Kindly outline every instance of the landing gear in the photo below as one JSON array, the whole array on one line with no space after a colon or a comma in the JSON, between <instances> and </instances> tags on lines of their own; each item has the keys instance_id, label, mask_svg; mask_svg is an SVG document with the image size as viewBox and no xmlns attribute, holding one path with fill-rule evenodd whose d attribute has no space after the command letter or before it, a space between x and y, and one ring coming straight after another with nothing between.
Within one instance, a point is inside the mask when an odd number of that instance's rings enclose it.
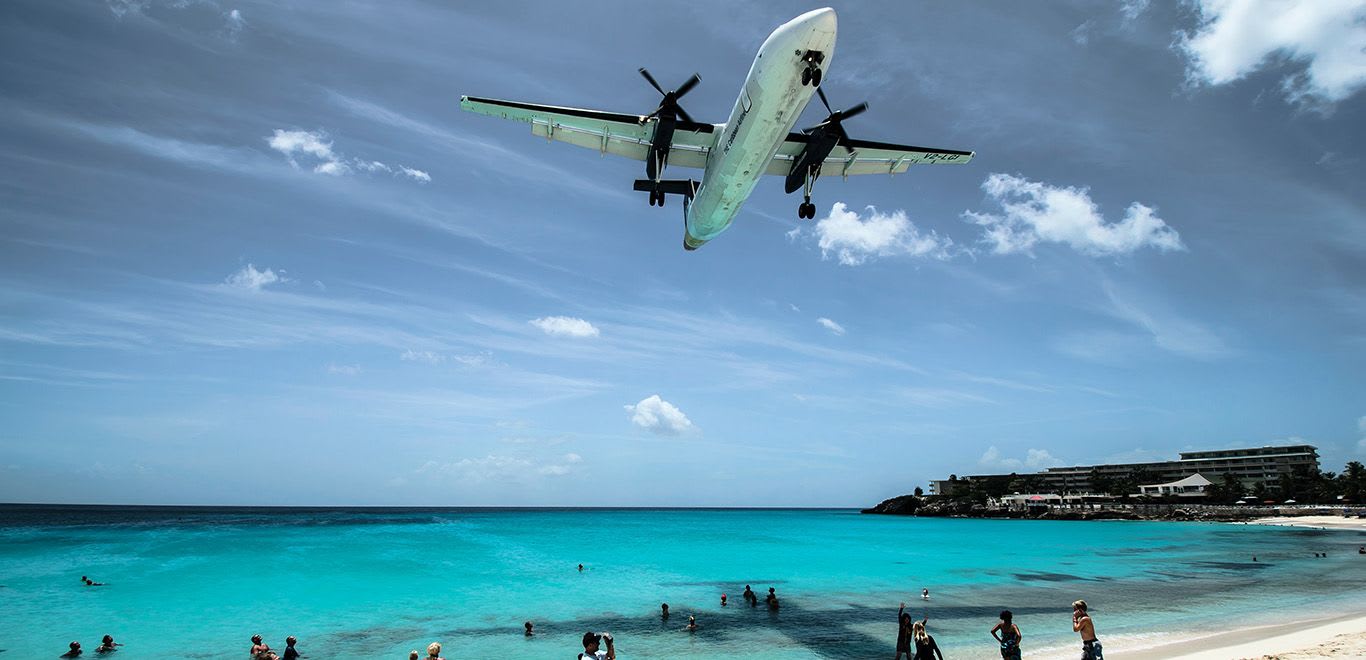
<instances>
[{"instance_id":1,"label":"landing gear","mask_svg":"<svg viewBox=\"0 0 1366 660\"><path fill-rule=\"evenodd\" d=\"M825 54L817 51L807 51L802 58L806 65L801 74L802 85L819 87L822 77L822 73L819 66L823 61Z\"/></svg>"},{"instance_id":2,"label":"landing gear","mask_svg":"<svg viewBox=\"0 0 1366 660\"><path fill-rule=\"evenodd\" d=\"M652 191L650 193L649 202L651 206L656 206L663 207L665 203L665 196L664 192Z\"/></svg>"},{"instance_id":3,"label":"landing gear","mask_svg":"<svg viewBox=\"0 0 1366 660\"><path fill-rule=\"evenodd\" d=\"M814 219L816 211L815 206L811 201L811 195L815 180L819 175L820 169L819 165L808 167L804 181L804 188L803 192L804 202L799 205L798 214L799 219Z\"/></svg>"}]
</instances>

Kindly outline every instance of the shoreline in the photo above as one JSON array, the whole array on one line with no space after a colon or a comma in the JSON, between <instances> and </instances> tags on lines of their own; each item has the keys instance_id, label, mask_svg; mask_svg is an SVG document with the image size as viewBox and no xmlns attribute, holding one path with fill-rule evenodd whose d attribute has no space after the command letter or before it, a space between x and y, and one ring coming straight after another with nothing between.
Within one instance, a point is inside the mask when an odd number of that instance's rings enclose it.
<instances>
[{"instance_id":1,"label":"shoreline","mask_svg":"<svg viewBox=\"0 0 1366 660\"><path fill-rule=\"evenodd\" d=\"M1366 519L1341 516L1321 515L1301 516L1296 517L1284 516L1267 517L1246 521L1247 524L1288 527L1309 528L1328 530L1366 531Z\"/></svg>"},{"instance_id":2,"label":"shoreline","mask_svg":"<svg viewBox=\"0 0 1366 660\"><path fill-rule=\"evenodd\" d=\"M1111 656L1128 660L1222 660L1251 658L1284 657L1306 658L1339 656L1344 657L1366 657L1366 612L1356 612L1339 616L1249 627L1219 632L1196 638L1175 640L1140 650L1119 649Z\"/></svg>"}]
</instances>

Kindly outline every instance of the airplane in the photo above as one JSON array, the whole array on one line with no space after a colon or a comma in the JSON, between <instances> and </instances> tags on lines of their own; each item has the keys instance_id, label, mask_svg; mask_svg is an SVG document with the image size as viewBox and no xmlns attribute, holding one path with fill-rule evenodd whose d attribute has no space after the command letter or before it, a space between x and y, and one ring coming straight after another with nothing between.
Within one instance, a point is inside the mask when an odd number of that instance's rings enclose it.
<instances>
[{"instance_id":1,"label":"airplane","mask_svg":"<svg viewBox=\"0 0 1366 660\"><path fill-rule=\"evenodd\" d=\"M646 162L646 178L634 181L634 190L648 192L650 205L663 207L667 194L684 198L684 250L694 251L726 230L764 174L784 176L786 194L802 188L804 201L798 206L798 218L814 220L816 209L810 199L815 181L823 175L900 174L914 164L965 164L973 158L973 151L920 147L850 139L841 122L867 110L866 102L838 112L832 109L819 85L833 58L837 27L836 11L828 7L807 12L776 28L761 45L727 122L719 124L697 123L678 102L702 80L696 73L675 89L666 92L644 67L638 71L664 99L646 116L465 96L459 102L464 111L530 123L534 135ZM815 92L830 115L814 126L794 133L792 129ZM662 178L668 165L703 169L702 180Z\"/></svg>"}]
</instances>

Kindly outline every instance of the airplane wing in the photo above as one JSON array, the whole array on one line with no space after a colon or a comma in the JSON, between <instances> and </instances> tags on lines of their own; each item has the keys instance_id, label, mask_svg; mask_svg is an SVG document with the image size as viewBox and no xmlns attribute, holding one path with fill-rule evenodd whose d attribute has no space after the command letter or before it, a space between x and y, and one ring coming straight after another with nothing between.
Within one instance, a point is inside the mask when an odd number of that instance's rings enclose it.
<instances>
[{"instance_id":1,"label":"airplane wing","mask_svg":"<svg viewBox=\"0 0 1366 660\"><path fill-rule=\"evenodd\" d=\"M597 150L602 154L612 154L640 161L646 160L654 131L654 118L642 124L642 116L574 108L462 96L461 109L475 113L530 123L533 135ZM704 168L711 147L716 126L679 120L674 133L669 156L669 166Z\"/></svg>"},{"instance_id":2,"label":"airplane wing","mask_svg":"<svg viewBox=\"0 0 1366 660\"><path fill-rule=\"evenodd\" d=\"M838 145L826 159L822 168L822 176L873 174L893 174L905 172L912 164L964 164L970 161L975 152L883 143L864 140L850 140L848 145L852 151ZM794 161L807 144L807 134L792 131L774 156L764 173L786 176L791 170Z\"/></svg>"}]
</instances>

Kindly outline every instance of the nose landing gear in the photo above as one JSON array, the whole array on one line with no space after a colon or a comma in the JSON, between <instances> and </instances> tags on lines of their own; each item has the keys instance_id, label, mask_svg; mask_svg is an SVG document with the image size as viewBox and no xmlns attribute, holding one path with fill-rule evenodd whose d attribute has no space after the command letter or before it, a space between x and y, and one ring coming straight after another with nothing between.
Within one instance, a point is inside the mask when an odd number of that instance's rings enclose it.
<instances>
[{"instance_id":1,"label":"nose landing gear","mask_svg":"<svg viewBox=\"0 0 1366 660\"><path fill-rule=\"evenodd\" d=\"M801 56L805 66L801 75L802 85L820 87L822 76L822 72L819 65L824 61L824 53L817 51L808 51Z\"/></svg>"}]
</instances>

